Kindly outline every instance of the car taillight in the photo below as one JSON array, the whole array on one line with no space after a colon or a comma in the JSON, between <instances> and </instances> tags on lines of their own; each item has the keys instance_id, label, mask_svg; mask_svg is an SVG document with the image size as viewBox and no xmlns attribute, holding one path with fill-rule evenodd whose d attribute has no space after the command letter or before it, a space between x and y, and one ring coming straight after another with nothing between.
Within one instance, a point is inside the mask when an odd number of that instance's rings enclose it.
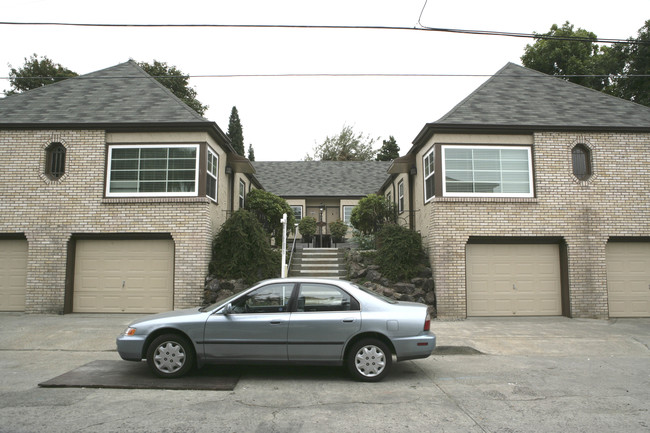
<instances>
[{"instance_id":1,"label":"car taillight","mask_svg":"<svg viewBox=\"0 0 650 433\"><path fill-rule=\"evenodd\" d=\"M428 312L425 318L424 327L423 331L430 331L430 316Z\"/></svg>"}]
</instances>

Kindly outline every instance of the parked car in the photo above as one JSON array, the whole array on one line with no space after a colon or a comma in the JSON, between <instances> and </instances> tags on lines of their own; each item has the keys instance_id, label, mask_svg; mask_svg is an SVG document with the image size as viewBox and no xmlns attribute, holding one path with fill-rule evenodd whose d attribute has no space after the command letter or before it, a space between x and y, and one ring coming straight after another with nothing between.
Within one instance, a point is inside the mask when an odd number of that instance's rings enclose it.
<instances>
[{"instance_id":1,"label":"parked car","mask_svg":"<svg viewBox=\"0 0 650 433\"><path fill-rule=\"evenodd\" d=\"M390 371L394 355L397 361L429 357L435 347L436 337L430 330L430 319L425 304L395 301L349 282L340 280L287 278L262 281L253 287L215 304L205 307L158 314L134 321L117 339L117 350L123 359L133 361L146 360L152 372L159 377L172 378L183 376L193 368L207 364L252 363L274 363L336 365L345 365L356 380L372 382L382 380Z\"/></svg>"}]
</instances>

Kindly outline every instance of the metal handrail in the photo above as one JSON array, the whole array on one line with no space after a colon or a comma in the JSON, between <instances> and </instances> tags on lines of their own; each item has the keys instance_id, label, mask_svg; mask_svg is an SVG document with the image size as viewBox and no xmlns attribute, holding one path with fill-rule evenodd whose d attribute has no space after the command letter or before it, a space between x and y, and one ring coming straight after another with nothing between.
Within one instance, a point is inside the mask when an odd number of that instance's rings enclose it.
<instances>
[{"instance_id":1,"label":"metal handrail","mask_svg":"<svg viewBox=\"0 0 650 433\"><path fill-rule=\"evenodd\" d=\"M287 277L289 274L292 262L293 255L295 248L297 237L295 233L294 232L294 237L291 250L289 261L287 267Z\"/></svg>"}]
</instances>

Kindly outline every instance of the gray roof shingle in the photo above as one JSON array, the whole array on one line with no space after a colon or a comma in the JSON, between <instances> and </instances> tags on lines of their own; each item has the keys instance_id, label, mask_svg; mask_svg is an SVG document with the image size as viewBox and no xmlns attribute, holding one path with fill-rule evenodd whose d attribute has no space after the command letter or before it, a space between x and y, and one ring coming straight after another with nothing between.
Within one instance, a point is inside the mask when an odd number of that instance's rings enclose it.
<instances>
[{"instance_id":1,"label":"gray roof shingle","mask_svg":"<svg viewBox=\"0 0 650 433\"><path fill-rule=\"evenodd\" d=\"M550 128L627 129L625 128L639 129L650 128L650 108L591 89L533 70L511 63L509 63L436 122L429 124L431 126L470 126Z\"/></svg>"},{"instance_id":2,"label":"gray roof shingle","mask_svg":"<svg viewBox=\"0 0 650 433\"><path fill-rule=\"evenodd\" d=\"M112 67L0 99L0 125L15 126L41 124L57 125L72 124L78 125L105 124L140 124L213 123L198 114L142 69L133 60Z\"/></svg>"},{"instance_id":3,"label":"gray roof shingle","mask_svg":"<svg viewBox=\"0 0 650 433\"><path fill-rule=\"evenodd\" d=\"M372 193L377 193L388 176L387 170L391 163L380 161L299 161L277 162L256 162L252 163L256 171L256 176L265 190L282 197L362 197Z\"/></svg>"}]
</instances>

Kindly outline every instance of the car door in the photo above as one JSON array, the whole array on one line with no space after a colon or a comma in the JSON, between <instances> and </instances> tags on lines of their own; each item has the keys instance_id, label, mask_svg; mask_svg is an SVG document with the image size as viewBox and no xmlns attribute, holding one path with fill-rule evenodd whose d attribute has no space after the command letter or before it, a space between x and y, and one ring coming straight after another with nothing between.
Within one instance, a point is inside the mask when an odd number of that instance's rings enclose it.
<instances>
[{"instance_id":1,"label":"car door","mask_svg":"<svg viewBox=\"0 0 650 433\"><path fill-rule=\"evenodd\" d=\"M288 343L288 353L289 361L308 362L336 362L341 359L345 343L356 333L360 330L361 324L360 310L358 301L336 285L320 283L302 283L298 288L298 292L295 311L291 315L289 326Z\"/></svg>"},{"instance_id":2,"label":"car door","mask_svg":"<svg viewBox=\"0 0 650 433\"><path fill-rule=\"evenodd\" d=\"M289 310L290 300L295 284L289 284L277 283L263 286L237 299L231 303L231 311L227 314L222 310L211 315L206 321L204 333L204 346L206 361L210 362L243 360L248 361L287 361L287 337L290 314Z\"/></svg>"}]
</instances>

